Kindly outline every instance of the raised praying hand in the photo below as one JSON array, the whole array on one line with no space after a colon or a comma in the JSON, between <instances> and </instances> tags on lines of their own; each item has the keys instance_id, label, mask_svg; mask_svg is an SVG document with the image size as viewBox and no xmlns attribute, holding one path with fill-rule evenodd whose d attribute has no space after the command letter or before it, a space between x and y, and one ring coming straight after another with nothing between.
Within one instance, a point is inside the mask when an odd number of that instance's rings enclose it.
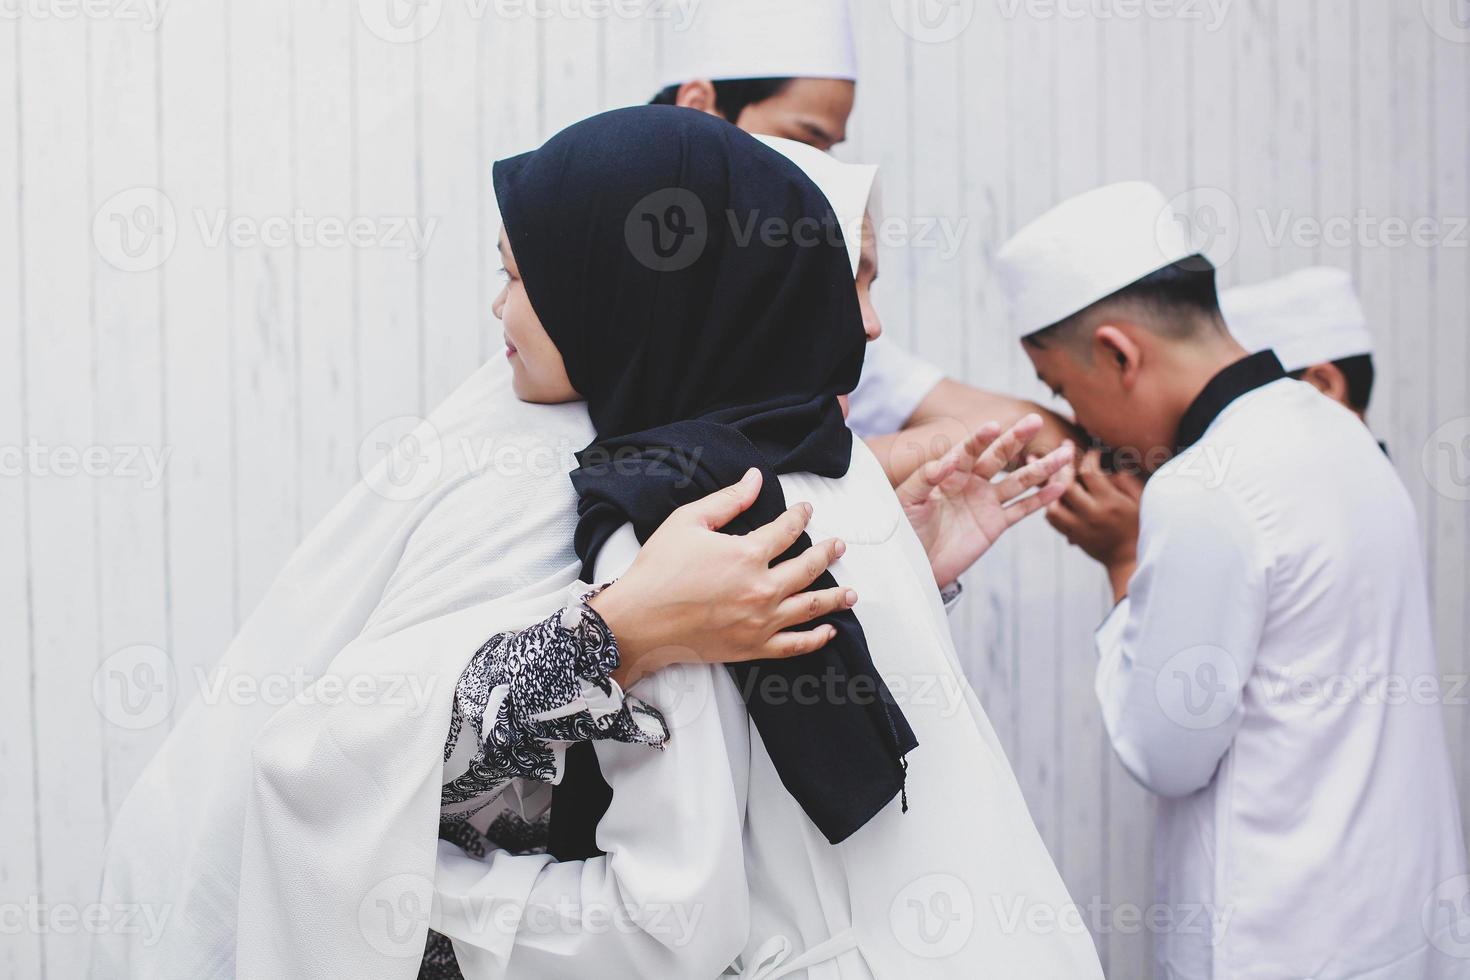
<instances>
[{"instance_id":1,"label":"raised praying hand","mask_svg":"<svg viewBox=\"0 0 1470 980\"><path fill-rule=\"evenodd\" d=\"M948 587L998 540L1007 529L1060 499L1073 478L1074 445L1069 442L1001 479L996 479L1019 456L1044 425L1041 416L1030 413L1002 434L999 423L985 424L961 444L920 467L896 489L910 523L926 549L938 586ZM1028 490L1039 487L1038 492L1024 497Z\"/></svg>"}]
</instances>

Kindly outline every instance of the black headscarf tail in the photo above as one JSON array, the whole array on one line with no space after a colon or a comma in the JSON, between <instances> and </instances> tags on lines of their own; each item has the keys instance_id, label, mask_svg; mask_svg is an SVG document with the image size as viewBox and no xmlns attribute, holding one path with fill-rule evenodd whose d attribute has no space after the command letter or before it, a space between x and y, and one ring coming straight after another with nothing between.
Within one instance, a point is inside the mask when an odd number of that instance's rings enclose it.
<instances>
[{"instance_id":1,"label":"black headscarf tail","mask_svg":"<svg viewBox=\"0 0 1470 980\"><path fill-rule=\"evenodd\" d=\"M580 499L575 545L589 582L602 546L625 523L644 542L677 507L736 483L753 466L765 477L758 500L725 531L744 534L777 518L787 507L778 476L797 472L838 479L848 471L853 443L835 396L852 391L860 373L865 340L850 263L836 218L822 193L794 164L732 125L694 110L655 106L608 112L572 126L532 153L496 163L494 177L505 228L532 305L566 363L568 378L586 400L597 434L571 477ZM821 651L793 659L729 667L782 783L830 842L843 841L904 791L905 756L918 742L872 662L861 626L850 610L823 617L838 633ZM573 746L553 800L551 853L562 860L596 855L595 828L611 797L589 743ZM812 545L805 533L782 560ZM837 581L827 572L811 588L832 588Z\"/></svg>"}]
</instances>

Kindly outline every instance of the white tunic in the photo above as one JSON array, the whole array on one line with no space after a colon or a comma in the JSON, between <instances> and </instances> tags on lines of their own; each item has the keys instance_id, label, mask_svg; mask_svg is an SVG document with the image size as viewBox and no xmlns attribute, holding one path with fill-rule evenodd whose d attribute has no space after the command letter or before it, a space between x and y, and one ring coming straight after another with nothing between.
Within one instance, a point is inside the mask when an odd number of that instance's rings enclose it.
<instances>
[{"instance_id":1,"label":"white tunic","mask_svg":"<svg viewBox=\"0 0 1470 980\"><path fill-rule=\"evenodd\" d=\"M594 960L608 975L713 978L740 954L726 975L773 980L778 977L908 980L912 978L1101 978L1093 944L1033 824L1001 747L960 669L925 556L872 454L858 441L849 475L839 481L792 474L781 479L787 500L813 503L813 539L839 535L850 545L832 574L862 596L856 610L877 666L919 738L909 758L907 815L897 799L841 845L830 845L784 789L724 667L678 667L636 685L631 692L664 711L672 735L665 751L605 742L593 743L615 796L596 837L607 857L557 866L540 857L493 857L499 886L449 845L441 845L439 894L433 927L454 939L466 977L580 977ZM471 911L498 886L501 899L550 910L563 901L603 912L621 901L641 927L592 937L580 929L526 931L514 937L473 924ZM622 528L599 557L597 579L613 578L633 560L639 546L629 527ZM524 897L504 891L520 868L526 872Z\"/></svg>"},{"instance_id":2,"label":"white tunic","mask_svg":"<svg viewBox=\"0 0 1470 980\"><path fill-rule=\"evenodd\" d=\"M1441 952L1470 953L1454 905L1466 888L1442 902L1435 889L1466 872L1461 827L1438 699L1437 674L1415 515L1397 476L1361 421L1305 384L1281 379L1240 397L1220 414L1199 442L1155 473L1143 495L1138 567L1129 594L1099 629L1096 688L1107 730L1120 759L1141 783L1161 796L1156 842L1158 900L1170 909L1174 926L1158 934L1157 955L1163 977L1411 980L1470 975L1470 960Z\"/></svg>"}]
</instances>

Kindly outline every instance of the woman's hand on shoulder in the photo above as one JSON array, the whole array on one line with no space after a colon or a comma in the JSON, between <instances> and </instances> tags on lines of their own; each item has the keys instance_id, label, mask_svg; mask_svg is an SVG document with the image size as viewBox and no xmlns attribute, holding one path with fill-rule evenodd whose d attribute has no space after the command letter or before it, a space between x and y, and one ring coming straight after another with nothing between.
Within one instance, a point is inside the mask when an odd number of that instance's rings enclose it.
<instances>
[{"instance_id":1,"label":"woman's hand on shoulder","mask_svg":"<svg viewBox=\"0 0 1470 980\"><path fill-rule=\"evenodd\" d=\"M728 535L719 530L754 503L761 488L762 474L752 469L741 482L676 510L645 543L629 570L589 603L609 626L618 643L621 665L614 677L625 686L663 667L679 663L731 663L799 656L820 649L836 635L830 624L804 630L790 629L856 604L857 594L842 587L805 592L843 552L846 546L836 538L814 544L803 553L774 566L770 564L791 547L806 529L813 511L809 504L796 504L772 522L746 535Z\"/></svg>"}]
</instances>

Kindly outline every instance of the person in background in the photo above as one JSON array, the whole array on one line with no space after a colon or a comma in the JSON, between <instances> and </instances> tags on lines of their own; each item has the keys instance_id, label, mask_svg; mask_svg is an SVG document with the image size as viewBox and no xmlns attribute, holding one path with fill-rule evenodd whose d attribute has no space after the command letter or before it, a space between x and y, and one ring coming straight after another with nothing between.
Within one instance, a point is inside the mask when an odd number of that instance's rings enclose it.
<instances>
[{"instance_id":1,"label":"person in background","mask_svg":"<svg viewBox=\"0 0 1470 980\"><path fill-rule=\"evenodd\" d=\"M1222 312L1230 329L1248 351L1273 349L1290 376L1308 383L1365 421L1375 382L1373 337L1349 272L1331 267L1310 267L1273 280L1223 291L1220 298Z\"/></svg>"},{"instance_id":2,"label":"person in background","mask_svg":"<svg viewBox=\"0 0 1470 980\"><path fill-rule=\"evenodd\" d=\"M1466 872L1459 810L1444 732L1419 533L1407 491L1362 424L1308 386L1290 379L1271 350L1250 355L1230 333L1219 310L1213 265L1194 251L1159 190L1137 182L1108 186L1066 201L1018 232L997 256L1016 331L1041 380L1073 406L1079 423L1143 471L1137 554L1108 558L1117 604L1096 633L1096 691L1110 743L1131 775L1160 797L1155 840L1158 902L1180 914L1194 909L1209 925L1161 932L1155 949L1161 977L1437 978L1466 975L1461 943L1468 924L1453 890ZM1089 515L1075 504L1112 481L1085 477L1081 497L1054 507L1063 530Z\"/></svg>"},{"instance_id":3,"label":"person in background","mask_svg":"<svg viewBox=\"0 0 1470 980\"><path fill-rule=\"evenodd\" d=\"M666 30L663 41L665 86L650 100L655 104L683 106L719 116L750 133L791 139L827 151L844 142L856 95L858 68L848 0L704 0L688 28ZM1045 424L1028 448L1029 455L1042 455L1079 436L1067 420L1029 401L982 390L945 376L941 369L881 337L868 347L861 380L851 399L848 426L871 446L896 487L937 455L935 445L958 445L983 424L994 421L1006 428L1031 413L1041 414Z\"/></svg>"}]
</instances>

